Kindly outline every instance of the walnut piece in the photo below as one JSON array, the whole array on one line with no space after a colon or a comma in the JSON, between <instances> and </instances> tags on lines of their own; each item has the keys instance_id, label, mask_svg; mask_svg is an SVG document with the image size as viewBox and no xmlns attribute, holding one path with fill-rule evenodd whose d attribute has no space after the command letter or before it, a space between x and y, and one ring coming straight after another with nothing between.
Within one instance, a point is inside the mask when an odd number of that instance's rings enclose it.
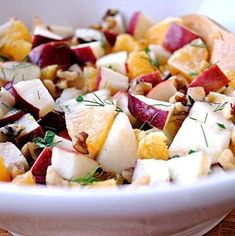
<instances>
[{"instance_id":1,"label":"walnut piece","mask_svg":"<svg viewBox=\"0 0 235 236\"><path fill-rule=\"evenodd\" d=\"M27 160L28 158L28 160L32 158L34 160L36 160L38 156L37 146L36 144L32 142L30 142L26 143L22 148L21 151L24 157L25 156Z\"/></svg>"},{"instance_id":2,"label":"walnut piece","mask_svg":"<svg viewBox=\"0 0 235 236\"><path fill-rule=\"evenodd\" d=\"M80 132L80 133L76 135L77 140L75 144L73 146L74 149L80 153L85 154L89 154L86 143L86 139L88 138L88 134L85 132Z\"/></svg>"},{"instance_id":3,"label":"walnut piece","mask_svg":"<svg viewBox=\"0 0 235 236\"><path fill-rule=\"evenodd\" d=\"M23 166L21 163L15 162L14 163L10 163L8 167L8 170L11 175L12 179L13 179L18 175L24 174L25 172L24 164Z\"/></svg>"}]
</instances>

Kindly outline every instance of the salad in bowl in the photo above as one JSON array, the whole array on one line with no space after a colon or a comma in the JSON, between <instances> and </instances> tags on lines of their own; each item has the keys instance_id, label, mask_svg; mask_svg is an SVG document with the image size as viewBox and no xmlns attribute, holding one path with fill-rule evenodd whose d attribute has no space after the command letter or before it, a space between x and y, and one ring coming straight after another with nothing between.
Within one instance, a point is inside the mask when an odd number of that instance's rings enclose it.
<instances>
[{"instance_id":1,"label":"salad in bowl","mask_svg":"<svg viewBox=\"0 0 235 236\"><path fill-rule=\"evenodd\" d=\"M34 185L61 186L81 189L134 188L146 187L159 188L171 185L179 185L192 184L210 175L217 166L224 172L235 168L235 131L234 126L235 106L234 73L231 65L226 59L231 52L224 46L222 51L220 46L234 36L207 18L199 15L190 15L179 18L168 18L156 23L142 12L135 12L126 26L119 10L109 9L99 23L83 28L76 28L45 24L39 17L35 17L32 34L22 21L12 18L0 27L0 54L1 58L0 71L0 181L11 182L18 185Z\"/></svg>"}]
</instances>

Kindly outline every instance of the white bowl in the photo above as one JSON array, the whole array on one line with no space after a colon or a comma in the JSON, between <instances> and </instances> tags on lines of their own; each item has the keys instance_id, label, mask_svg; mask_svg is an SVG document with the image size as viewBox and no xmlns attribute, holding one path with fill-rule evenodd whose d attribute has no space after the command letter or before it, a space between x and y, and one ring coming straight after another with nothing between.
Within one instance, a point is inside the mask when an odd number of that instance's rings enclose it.
<instances>
[{"instance_id":1,"label":"white bowl","mask_svg":"<svg viewBox=\"0 0 235 236\"><path fill-rule=\"evenodd\" d=\"M175 235L185 236L202 235L213 227L231 210L235 207L235 173L231 172L227 176L219 172L215 175L207 178L191 186L172 186L162 189L154 189L144 188L137 190L102 191L98 192L90 191L79 191L74 189L46 188L41 186L33 187L19 187L7 184L0 184L0 228L8 229L16 235L32 235L36 236L45 235L55 236L64 235L80 235L85 236L96 235L100 236L105 235L117 236L122 235L133 235L137 236L148 235ZM0 6L1 10L0 19L1 24L10 17L15 16L25 21L30 25L32 17L36 15L41 16L45 22L77 26L85 26L98 21L106 9L112 7L120 9L128 19L134 10L141 10L150 15L153 19L158 20L168 16L177 16L188 13L197 12L203 2L202 0L190 0L174 1L169 0L159 1L121 0L117 1L111 0L100 1L56 0L45 1L39 0L30 1L24 0L0 0Z\"/></svg>"}]
</instances>

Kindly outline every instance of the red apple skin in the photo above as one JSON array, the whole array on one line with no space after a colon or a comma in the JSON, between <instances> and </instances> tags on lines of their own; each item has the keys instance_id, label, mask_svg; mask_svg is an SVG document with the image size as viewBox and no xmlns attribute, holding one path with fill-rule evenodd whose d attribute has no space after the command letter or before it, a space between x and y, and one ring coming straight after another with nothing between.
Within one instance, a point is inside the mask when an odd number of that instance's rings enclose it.
<instances>
[{"instance_id":1,"label":"red apple skin","mask_svg":"<svg viewBox=\"0 0 235 236\"><path fill-rule=\"evenodd\" d=\"M7 124L12 123L17 120L21 118L24 114L25 113L21 110L18 110L14 113L8 115L10 116L5 116L0 119L0 125L1 127L7 125Z\"/></svg>"},{"instance_id":2,"label":"red apple skin","mask_svg":"<svg viewBox=\"0 0 235 236\"><path fill-rule=\"evenodd\" d=\"M76 58L78 63L83 65L87 62L94 63L96 62L96 58L90 46L86 46L88 47L78 47L70 49L74 52L75 58Z\"/></svg>"},{"instance_id":3,"label":"red apple skin","mask_svg":"<svg viewBox=\"0 0 235 236\"><path fill-rule=\"evenodd\" d=\"M42 126L38 126L37 128L30 132L23 135L17 137L15 140L18 146L22 147L24 144L28 142L33 140L34 138L38 137L38 136L43 138L44 137L44 133L41 127Z\"/></svg>"},{"instance_id":4,"label":"red apple skin","mask_svg":"<svg viewBox=\"0 0 235 236\"><path fill-rule=\"evenodd\" d=\"M146 82L151 84L152 86L153 87L160 83L161 82L162 82L161 76L159 71L154 71L154 72L144 75L143 75L139 77L137 77L137 80L140 82Z\"/></svg>"},{"instance_id":5,"label":"red apple skin","mask_svg":"<svg viewBox=\"0 0 235 236\"><path fill-rule=\"evenodd\" d=\"M51 42L56 42L61 40L57 40L52 38L47 37L37 34L38 35L34 35L32 41L32 48L34 48L40 45Z\"/></svg>"},{"instance_id":6,"label":"red apple skin","mask_svg":"<svg viewBox=\"0 0 235 236\"><path fill-rule=\"evenodd\" d=\"M111 30L104 30L103 33L106 39L111 46L114 46L116 41L116 39L118 35L118 33L110 31Z\"/></svg>"},{"instance_id":7,"label":"red apple skin","mask_svg":"<svg viewBox=\"0 0 235 236\"><path fill-rule=\"evenodd\" d=\"M65 118L62 112L52 111L48 113L37 122L40 124L44 131L49 130L56 132L60 132L66 129Z\"/></svg>"},{"instance_id":8,"label":"red apple skin","mask_svg":"<svg viewBox=\"0 0 235 236\"><path fill-rule=\"evenodd\" d=\"M47 66L51 65L56 64L62 69L66 69L73 64L73 54L71 50L68 45L63 42L59 41L57 42L51 42L40 45L32 49L30 53L29 52L29 57L32 63L37 65L41 67L41 68Z\"/></svg>"},{"instance_id":9,"label":"red apple skin","mask_svg":"<svg viewBox=\"0 0 235 236\"><path fill-rule=\"evenodd\" d=\"M12 82L7 82L4 87L7 91L8 89L8 93L9 92L15 97L16 97L16 93L14 89L13 90L14 81L10 81Z\"/></svg>"},{"instance_id":10,"label":"red apple skin","mask_svg":"<svg viewBox=\"0 0 235 236\"><path fill-rule=\"evenodd\" d=\"M71 141L71 139L68 133L67 129L65 129L65 130L58 133L57 135L63 138L67 139Z\"/></svg>"},{"instance_id":11,"label":"red apple skin","mask_svg":"<svg viewBox=\"0 0 235 236\"><path fill-rule=\"evenodd\" d=\"M131 18L128 25L127 32L128 33L132 35L134 35L135 28L138 22L139 13L140 15L141 13L142 12L138 11L134 13Z\"/></svg>"},{"instance_id":12,"label":"red apple skin","mask_svg":"<svg viewBox=\"0 0 235 236\"><path fill-rule=\"evenodd\" d=\"M207 95L210 91L217 91L221 88L229 83L230 81L226 76L216 64L213 65L203 72L197 77L193 80L189 86L190 87L203 87Z\"/></svg>"},{"instance_id":13,"label":"red apple skin","mask_svg":"<svg viewBox=\"0 0 235 236\"><path fill-rule=\"evenodd\" d=\"M145 103L133 96L129 93L128 96L128 108L134 117L142 122L146 122L148 124L152 126L160 129L163 130L166 121L168 116L169 111L164 111L156 108L156 107L149 105Z\"/></svg>"},{"instance_id":14,"label":"red apple skin","mask_svg":"<svg viewBox=\"0 0 235 236\"><path fill-rule=\"evenodd\" d=\"M29 103L20 96L14 88L14 87L13 85L13 90L15 95L16 103L17 107L21 109L27 113L28 112L32 114L36 120L39 119L39 109L35 107L31 104Z\"/></svg>"},{"instance_id":15,"label":"red apple skin","mask_svg":"<svg viewBox=\"0 0 235 236\"><path fill-rule=\"evenodd\" d=\"M48 166L50 166L51 165L52 149L48 147L45 147L38 157L34 164L33 165L31 171L33 176L34 176L36 183L41 184L45 184L46 182L46 174Z\"/></svg>"},{"instance_id":16,"label":"red apple skin","mask_svg":"<svg viewBox=\"0 0 235 236\"><path fill-rule=\"evenodd\" d=\"M175 51L181 48L185 45L189 43L195 39L199 38L199 36L195 34L187 28L177 24L173 23L168 30L164 39L163 43L163 47L169 51L173 53Z\"/></svg>"}]
</instances>

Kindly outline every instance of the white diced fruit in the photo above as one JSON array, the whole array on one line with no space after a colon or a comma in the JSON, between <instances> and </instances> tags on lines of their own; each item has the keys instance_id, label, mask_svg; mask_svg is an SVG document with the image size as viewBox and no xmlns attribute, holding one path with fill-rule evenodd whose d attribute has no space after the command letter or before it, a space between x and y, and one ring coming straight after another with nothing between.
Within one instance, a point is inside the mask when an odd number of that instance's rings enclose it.
<instances>
[{"instance_id":1,"label":"white diced fruit","mask_svg":"<svg viewBox=\"0 0 235 236\"><path fill-rule=\"evenodd\" d=\"M123 51L122 52L114 53L104 56L97 60L96 65L98 67L109 67L116 71L125 75L127 74L127 70L126 66L127 58L128 57L127 52Z\"/></svg>"},{"instance_id":2,"label":"white diced fruit","mask_svg":"<svg viewBox=\"0 0 235 236\"><path fill-rule=\"evenodd\" d=\"M5 89L6 88L0 87L0 118L4 116L5 114L9 112L9 110L13 107L15 103L15 99L12 94Z\"/></svg>"},{"instance_id":3,"label":"white diced fruit","mask_svg":"<svg viewBox=\"0 0 235 236\"><path fill-rule=\"evenodd\" d=\"M70 149L68 150L72 150L74 151L73 145L71 140L66 139L62 137L55 135L54 138L53 143L58 143L56 146L56 147Z\"/></svg>"},{"instance_id":4,"label":"white diced fruit","mask_svg":"<svg viewBox=\"0 0 235 236\"><path fill-rule=\"evenodd\" d=\"M40 77L40 68L36 65L29 63L25 62L21 63L23 62L8 61L10 62L6 62L2 65L2 69L0 71L0 78L6 81L14 81L14 83L22 81L30 80L35 79L39 79Z\"/></svg>"},{"instance_id":5,"label":"white diced fruit","mask_svg":"<svg viewBox=\"0 0 235 236\"><path fill-rule=\"evenodd\" d=\"M124 170L134 166L137 159L137 145L133 129L128 118L124 113L120 112L115 119L107 137L103 146L101 150L98 155L97 160L101 165L104 170L116 173L120 173Z\"/></svg>"},{"instance_id":6,"label":"white diced fruit","mask_svg":"<svg viewBox=\"0 0 235 236\"><path fill-rule=\"evenodd\" d=\"M177 183L184 184L196 182L200 177L206 176L210 172L211 160L210 158L201 151L199 152L195 152L186 156L171 159L168 162L170 174L172 180Z\"/></svg>"},{"instance_id":7,"label":"white diced fruit","mask_svg":"<svg viewBox=\"0 0 235 236\"><path fill-rule=\"evenodd\" d=\"M69 180L73 178L82 177L93 170L98 167L98 163L97 162L82 154L64 148L54 147L53 146L52 155L52 166L59 175L65 179Z\"/></svg>"},{"instance_id":8,"label":"white diced fruit","mask_svg":"<svg viewBox=\"0 0 235 236\"><path fill-rule=\"evenodd\" d=\"M17 94L16 99L17 99L19 104L25 103L24 104L26 108L27 105L28 110L37 116L42 117L54 109L55 105L54 101L52 97L46 88L43 84L41 80L37 79L33 79L35 80L31 80L19 82L13 86Z\"/></svg>"},{"instance_id":9,"label":"white diced fruit","mask_svg":"<svg viewBox=\"0 0 235 236\"><path fill-rule=\"evenodd\" d=\"M18 148L12 143L10 142L3 142L5 143L0 143L0 156L3 157L4 161L4 165L5 163L6 167L9 167L11 163L18 163L23 165L26 169L28 168L28 164L25 158Z\"/></svg>"},{"instance_id":10,"label":"white diced fruit","mask_svg":"<svg viewBox=\"0 0 235 236\"><path fill-rule=\"evenodd\" d=\"M129 85L129 81L128 77L111 69L105 67L101 67L99 72L98 81L99 82L98 89L109 89L112 95L116 93L121 90L121 91L125 91L128 89Z\"/></svg>"},{"instance_id":11,"label":"white diced fruit","mask_svg":"<svg viewBox=\"0 0 235 236\"><path fill-rule=\"evenodd\" d=\"M195 102L193 106L190 111L189 116L185 120L182 125L175 137L169 149L170 155L173 156L175 155L184 156L188 154L190 150L197 151L203 151L211 158L213 163L217 163L217 159L220 155L223 150L229 148L230 139L231 135L231 131L234 125L231 121L224 118L221 110L218 110L218 104L210 104L203 102Z\"/></svg>"},{"instance_id":12,"label":"white diced fruit","mask_svg":"<svg viewBox=\"0 0 235 236\"><path fill-rule=\"evenodd\" d=\"M132 183L135 185L142 185L157 186L168 185L170 181L170 176L168 167L168 163L167 161L152 159L138 159L138 160L136 164L132 179Z\"/></svg>"}]
</instances>

